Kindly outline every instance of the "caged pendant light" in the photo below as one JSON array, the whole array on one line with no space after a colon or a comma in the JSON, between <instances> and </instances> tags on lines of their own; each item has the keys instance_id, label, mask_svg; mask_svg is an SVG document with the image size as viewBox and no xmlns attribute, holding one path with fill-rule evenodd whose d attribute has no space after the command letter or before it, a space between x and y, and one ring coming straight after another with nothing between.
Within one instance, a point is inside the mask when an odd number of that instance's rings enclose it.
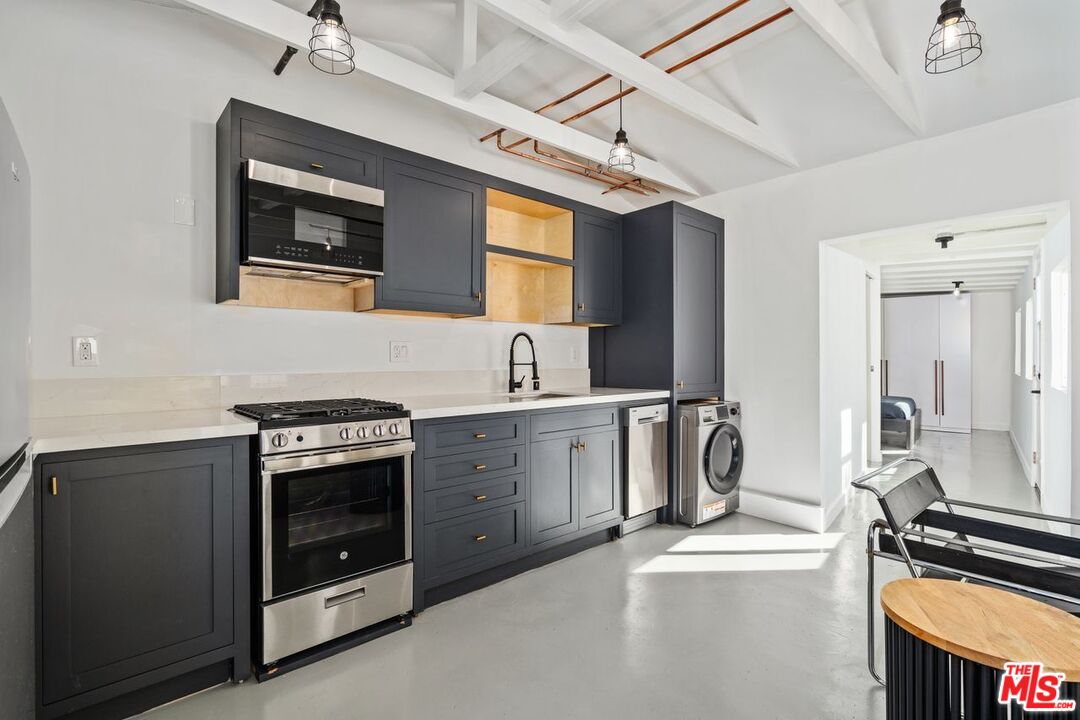
<instances>
[{"instance_id":1,"label":"caged pendant light","mask_svg":"<svg viewBox=\"0 0 1080 720\"><path fill-rule=\"evenodd\" d=\"M335 0L317 0L307 15L316 19L309 45L309 61L314 67L329 74L340 75L351 73L355 68L354 49L351 43L351 36L342 17L339 3Z\"/></svg>"},{"instance_id":2,"label":"caged pendant light","mask_svg":"<svg viewBox=\"0 0 1080 720\"><path fill-rule=\"evenodd\" d=\"M620 80L619 117L619 128L609 155L609 170L625 173L633 173L635 169L635 158L626 133L623 127L623 101L621 96L624 84Z\"/></svg>"},{"instance_id":3,"label":"caged pendant light","mask_svg":"<svg viewBox=\"0 0 1080 720\"><path fill-rule=\"evenodd\" d=\"M961 0L945 0L940 7L940 13L928 43L925 59L925 71L930 74L941 74L953 71L972 63L982 55L982 38L974 22L968 17Z\"/></svg>"}]
</instances>

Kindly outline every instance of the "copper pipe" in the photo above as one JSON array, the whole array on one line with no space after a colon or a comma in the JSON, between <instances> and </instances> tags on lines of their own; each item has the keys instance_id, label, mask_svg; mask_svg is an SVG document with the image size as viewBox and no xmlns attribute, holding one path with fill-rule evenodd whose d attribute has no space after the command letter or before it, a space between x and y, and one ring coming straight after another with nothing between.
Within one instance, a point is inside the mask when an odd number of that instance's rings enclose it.
<instances>
[{"instance_id":1,"label":"copper pipe","mask_svg":"<svg viewBox=\"0 0 1080 720\"><path fill-rule=\"evenodd\" d=\"M540 157L535 156L510 148L502 143L502 130L496 131L497 143L499 149L510 154L584 177L599 181L613 187L622 183L605 176L600 171L588 169L581 170L571 167L567 167L556 162ZM625 188L643 195L647 194L645 190L631 186ZM559 161L566 162L561 157Z\"/></svg>"},{"instance_id":2,"label":"copper pipe","mask_svg":"<svg viewBox=\"0 0 1080 720\"><path fill-rule=\"evenodd\" d=\"M794 11L789 7L703 50L666 69L666 73L671 74L701 59L718 51L784 17L790 14ZM560 124L567 124L590 114L638 90L638 88L632 86L560 121Z\"/></svg>"},{"instance_id":3,"label":"copper pipe","mask_svg":"<svg viewBox=\"0 0 1080 720\"><path fill-rule=\"evenodd\" d=\"M620 189L630 184L634 184L648 192L660 193L659 189L645 184L641 181L635 178L627 176L616 176L609 171L605 171L601 168L594 168L590 166L543 150L540 146L538 141L533 140L533 152L538 155L563 162L589 171L594 173L598 173L617 182L611 189ZM507 147L513 148L513 144Z\"/></svg>"},{"instance_id":4,"label":"copper pipe","mask_svg":"<svg viewBox=\"0 0 1080 720\"><path fill-rule=\"evenodd\" d=\"M706 18L644 52L640 56L643 60L647 58L705 27L750 1L748 0L737 0ZM612 74L605 74L534 111L540 113L566 102L611 78ZM495 136L498 130L490 132L479 140L483 142ZM515 144L509 147L515 147L528 139ZM505 127L500 129L505 131Z\"/></svg>"}]
</instances>

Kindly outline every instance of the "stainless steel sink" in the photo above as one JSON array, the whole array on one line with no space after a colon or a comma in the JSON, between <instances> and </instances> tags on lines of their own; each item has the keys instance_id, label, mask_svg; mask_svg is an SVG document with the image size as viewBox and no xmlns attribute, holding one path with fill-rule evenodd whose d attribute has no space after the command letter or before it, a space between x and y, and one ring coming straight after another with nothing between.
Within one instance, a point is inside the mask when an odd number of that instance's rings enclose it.
<instances>
[{"instance_id":1,"label":"stainless steel sink","mask_svg":"<svg viewBox=\"0 0 1080 720\"><path fill-rule=\"evenodd\" d=\"M570 393L548 392L540 393L508 393L504 396L510 401L526 401L576 397L582 397L581 395Z\"/></svg>"}]
</instances>

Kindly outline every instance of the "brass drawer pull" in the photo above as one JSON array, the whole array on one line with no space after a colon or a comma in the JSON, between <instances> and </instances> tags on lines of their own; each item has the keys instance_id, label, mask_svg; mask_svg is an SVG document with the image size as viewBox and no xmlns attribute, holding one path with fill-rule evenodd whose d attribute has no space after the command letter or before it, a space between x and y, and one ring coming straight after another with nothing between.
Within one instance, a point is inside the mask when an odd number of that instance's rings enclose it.
<instances>
[{"instance_id":1,"label":"brass drawer pull","mask_svg":"<svg viewBox=\"0 0 1080 720\"><path fill-rule=\"evenodd\" d=\"M324 165L318 163L313 162L309 164L312 169L320 170L324 169Z\"/></svg>"},{"instance_id":2,"label":"brass drawer pull","mask_svg":"<svg viewBox=\"0 0 1080 720\"><path fill-rule=\"evenodd\" d=\"M482 534L474 537L474 541L477 542L482 542L486 540L487 539L487 535L486 534Z\"/></svg>"},{"instance_id":3,"label":"brass drawer pull","mask_svg":"<svg viewBox=\"0 0 1080 720\"><path fill-rule=\"evenodd\" d=\"M484 495L477 495L473 497L476 502L482 502L486 500L488 496Z\"/></svg>"},{"instance_id":4,"label":"brass drawer pull","mask_svg":"<svg viewBox=\"0 0 1080 720\"><path fill-rule=\"evenodd\" d=\"M487 438L487 437L486 433L475 433L473 438L480 440Z\"/></svg>"},{"instance_id":5,"label":"brass drawer pull","mask_svg":"<svg viewBox=\"0 0 1080 720\"><path fill-rule=\"evenodd\" d=\"M579 442L571 446L579 452L585 452L587 448L587 442Z\"/></svg>"},{"instance_id":6,"label":"brass drawer pull","mask_svg":"<svg viewBox=\"0 0 1080 720\"><path fill-rule=\"evenodd\" d=\"M56 496L58 495L58 478L55 476L50 476L50 489L51 495Z\"/></svg>"},{"instance_id":7,"label":"brass drawer pull","mask_svg":"<svg viewBox=\"0 0 1080 720\"><path fill-rule=\"evenodd\" d=\"M585 310L585 304L583 303L579 303L578 306L578 311L580 312L584 312Z\"/></svg>"},{"instance_id":8,"label":"brass drawer pull","mask_svg":"<svg viewBox=\"0 0 1080 720\"><path fill-rule=\"evenodd\" d=\"M486 470L487 468L486 464L478 464L474 466L475 471L479 472L482 471Z\"/></svg>"}]
</instances>

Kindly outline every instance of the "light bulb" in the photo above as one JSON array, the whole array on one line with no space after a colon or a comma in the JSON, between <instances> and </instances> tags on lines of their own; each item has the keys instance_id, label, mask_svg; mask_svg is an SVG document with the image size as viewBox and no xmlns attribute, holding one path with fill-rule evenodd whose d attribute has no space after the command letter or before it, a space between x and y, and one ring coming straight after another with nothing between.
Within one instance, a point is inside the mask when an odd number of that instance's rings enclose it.
<instances>
[{"instance_id":1,"label":"light bulb","mask_svg":"<svg viewBox=\"0 0 1080 720\"><path fill-rule=\"evenodd\" d=\"M954 297L960 298L961 292L959 288L955 288L953 292Z\"/></svg>"},{"instance_id":2,"label":"light bulb","mask_svg":"<svg viewBox=\"0 0 1080 720\"><path fill-rule=\"evenodd\" d=\"M957 18L950 18L943 23L942 34L943 51L948 52L956 49L959 45L960 35Z\"/></svg>"}]
</instances>

